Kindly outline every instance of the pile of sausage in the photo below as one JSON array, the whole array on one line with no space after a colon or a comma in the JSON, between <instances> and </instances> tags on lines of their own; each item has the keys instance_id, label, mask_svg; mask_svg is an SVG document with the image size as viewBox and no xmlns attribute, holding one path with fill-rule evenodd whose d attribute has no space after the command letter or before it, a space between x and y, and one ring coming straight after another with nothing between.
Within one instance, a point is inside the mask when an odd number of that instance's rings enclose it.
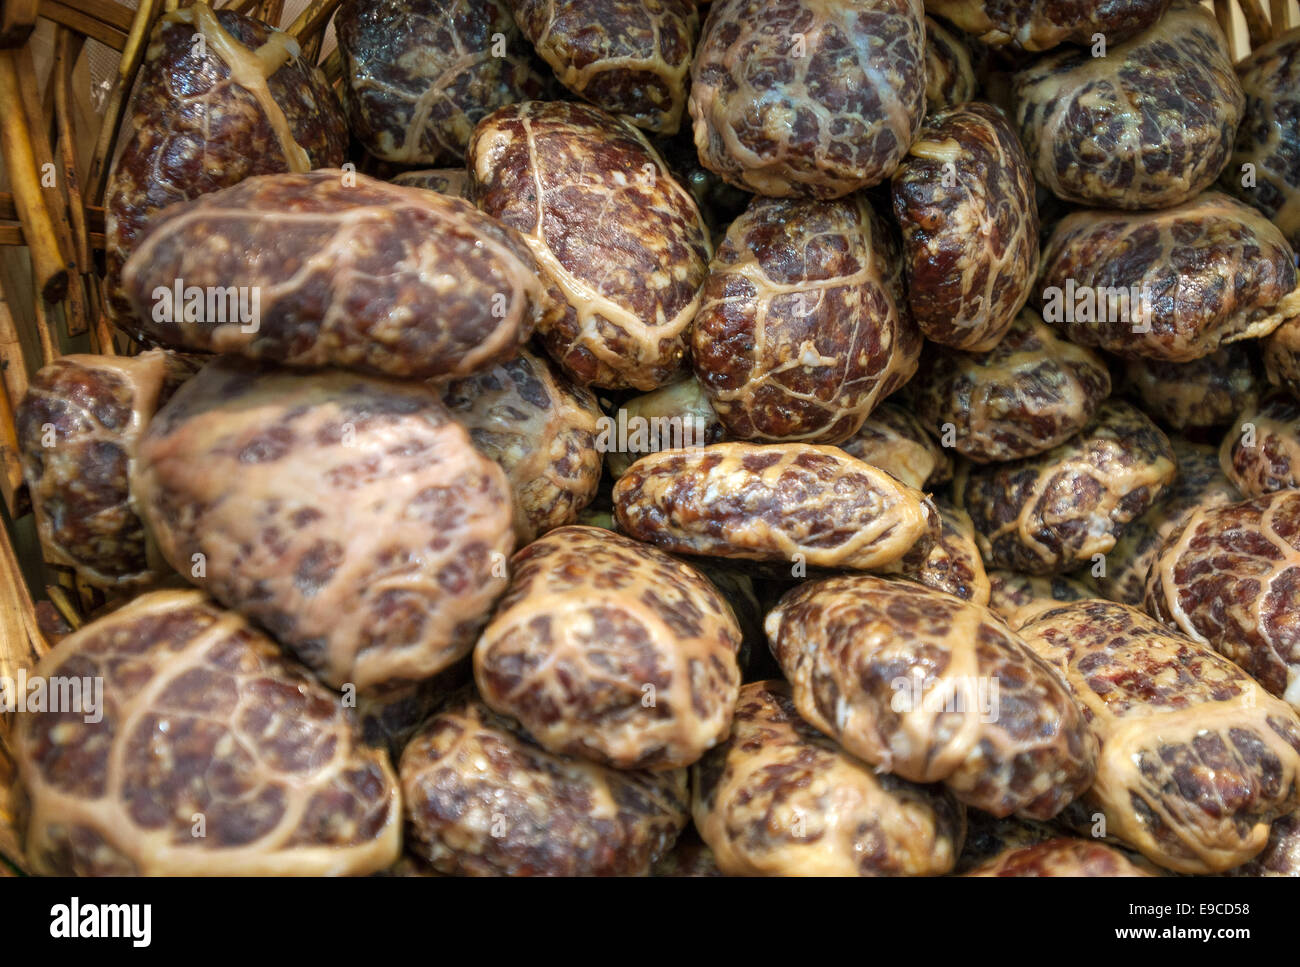
<instances>
[{"instance_id":1,"label":"pile of sausage","mask_svg":"<svg viewBox=\"0 0 1300 967\"><path fill-rule=\"evenodd\" d=\"M138 355L65 357L36 375L18 416L24 471L47 557L106 594L104 612L54 646L35 673L103 680L103 707L22 714L17 732L27 863L36 872L89 874L854 875L1300 874L1300 29L1234 62L1211 10L1185 0L925 0L345 0L334 19L344 73L335 90L289 36L250 17L198 3L163 15L152 36L107 197L107 309Z\"/></svg>"}]
</instances>

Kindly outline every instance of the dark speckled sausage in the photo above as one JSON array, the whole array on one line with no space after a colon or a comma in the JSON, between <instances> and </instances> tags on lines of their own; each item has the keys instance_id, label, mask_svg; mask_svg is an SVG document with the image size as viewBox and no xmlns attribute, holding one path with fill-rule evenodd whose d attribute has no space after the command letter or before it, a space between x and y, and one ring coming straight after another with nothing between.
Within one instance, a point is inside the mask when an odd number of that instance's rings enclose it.
<instances>
[{"instance_id":1,"label":"dark speckled sausage","mask_svg":"<svg viewBox=\"0 0 1300 967\"><path fill-rule=\"evenodd\" d=\"M462 159L474 126L484 115L502 105L545 96L548 80L535 68L527 41L521 37L505 0L346 0L334 18L344 70L343 91L353 132L371 154L384 160L406 165L429 165Z\"/></svg>"},{"instance_id":2,"label":"dark speckled sausage","mask_svg":"<svg viewBox=\"0 0 1300 967\"><path fill-rule=\"evenodd\" d=\"M1039 184L1065 200L1104 207L1130 209L1163 208L1185 202L1212 184L1226 165L1243 111L1244 95L1233 69L1226 40L1210 10L1190 0L1179 0L1167 15L1146 31L1122 43L1111 43L1104 57L1094 57L1092 50L1066 50L1035 62L1016 76L1015 95L1020 133Z\"/></svg>"},{"instance_id":3,"label":"dark speckled sausage","mask_svg":"<svg viewBox=\"0 0 1300 967\"><path fill-rule=\"evenodd\" d=\"M536 273L536 264L519 234L486 217L466 201L423 190L398 186L339 169L264 176L174 207L156 217L125 270L123 280L146 331L167 344L242 355L302 367L329 365L383 375L417 378L463 376L513 357L552 305ZM194 288L205 301L198 320L191 317L188 290ZM233 321L235 296L249 313ZM184 307L168 295L183 284Z\"/></svg>"},{"instance_id":4,"label":"dark speckled sausage","mask_svg":"<svg viewBox=\"0 0 1300 967\"><path fill-rule=\"evenodd\" d=\"M644 129L670 135L678 130L686 101L687 76L699 27L699 14L690 0L508 0L520 29L567 88L597 106Z\"/></svg>"},{"instance_id":5,"label":"dark speckled sausage","mask_svg":"<svg viewBox=\"0 0 1300 967\"><path fill-rule=\"evenodd\" d=\"M961 349L986 352L999 342L1028 298L1039 267L1039 220L1028 160L1009 121L996 106L974 102L930 114L892 179L893 210L902 230L909 303L918 326L930 340Z\"/></svg>"},{"instance_id":6,"label":"dark speckled sausage","mask_svg":"<svg viewBox=\"0 0 1300 967\"><path fill-rule=\"evenodd\" d=\"M1112 43L1149 26L1158 20L1169 6L1169 0L1026 0L926 0L927 11L945 18L990 46L1013 45L1027 51L1046 51L1064 42L1090 44L1095 33L1101 33Z\"/></svg>"},{"instance_id":7,"label":"dark speckled sausage","mask_svg":"<svg viewBox=\"0 0 1300 967\"><path fill-rule=\"evenodd\" d=\"M364 747L356 718L343 702L240 615L220 609L198 590L147 593L63 640L35 669L42 678L98 679L104 688L96 722L79 708L20 715L13 750L29 804L24 843L32 871L45 875L118 876L312 876L374 873L396 861L401 846L401 800L397 780L382 750Z\"/></svg>"},{"instance_id":8,"label":"dark speckled sausage","mask_svg":"<svg viewBox=\"0 0 1300 967\"><path fill-rule=\"evenodd\" d=\"M654 772L612 769L584 760L555 755L539 748L515 722L497 715L469 692L453 700L421 729L402 754L400 773L412 850L441 873L482 876L588 876L643 875L669 850L689 819L686 770Z\"/></svg>"},{"instance_id":9,"label":"dark speckled sausage","mask_svg":"<svg viewBox=\"0 0 1300 967\"><path fill-rule=\"evenodd\" d=\"M231 11L213 12L205 3L163 14L152 34L122 137L126 144L111 174L106 197L107 309L117 323L135 332L131 303L121 288L121 270L153 215L168 205L236 184L248 176L341 165L349 137L342 110L321 72L304 59L293 39L259 21ZM202 35L202 48L194 40Z\"/></svg>"},{"instance_id":10,"label":"dark speckled sausage","mask_svg":"<svg viewBox=\"0 0 1300 967\"><path fill-rule=\"evenodd\" d=\"M741 439L838 443L856 432L878 402L903 385L915 370L923 341L906 308L898 248L892 229L874 212L864 194L831 201L758 198L732 223L712 262L690 341L695 372L730 436Z\"/></svg>"},{"instance_id":11,"label":"dark speckled sausage","mask_svg":"<svg viewBox=\"0 0 1300 967\"><path fill-rule=\"evenodd\" d=\"M134 357L67 355L36 373L16 414L16 432L37 525L49 561L74 567L82 579L95 586L110 587L148 583L165 570L159 561L150 560L147 535L130 496L129 479L137 443L155 412L194 371L187 361L157 349Z\"/></svg>"},{"instance_id":12,"label":"dark speckled sausage","mask_svg":"<svg viewBox=\"0 0 1300 967\"><path fill-rule=\"evenodd\" d=\"M354 684L359 692L432 676L467 655L506 581L506 559L513 547L511 495L502 469L475 451L467 434L425 384L374 379L332 370L309 374L270 370L232 356L210 362L155 417L140 444L131 489L165 560L220 601L256 620L332 687Z\"/></svg>"},{"instance_id":13,"label":"dark speckled sausage","mask_svg":"<svg viewBox=\"0 0 1300 967\"><path fill-rule=\"evenodd\" d=\"M480 122L470 146L469 161L474 197L481 209L524 235L564 313L557 321L545 320L539 327L540 340L553 358L581 385L650 390L674 379L684 367L688 337L711 252L707 230L694 199L675 179L639 130L594 107L569 102L530 102L500 109Z\"/></svg>"},{"instance_id":14,"label":"dark speckled sausage","mask_svg":"<svg viewBox=\"0 0 1300 967\"><path fill-rule=\"evenodd\" d=\"M961 37L928 15L925 19L926 42L925 51L927 112L973 100L977 89L977 81L969 48Z\"/></svg>"},{"instance_id":15,"label":"dark speckled sausage","mask_svg":"<svg viewBox=\"0 0 1300 967\"><path fill-rule=\"evenodd\" d=\"M891 174L921 124L925 103L924 27L921 0L863 0L850 4L820 0L716 0L706 20L692 71L690 108L701 161L735 185L767 196L833 198L879 183Z\"/></svg>"}]
</instances>

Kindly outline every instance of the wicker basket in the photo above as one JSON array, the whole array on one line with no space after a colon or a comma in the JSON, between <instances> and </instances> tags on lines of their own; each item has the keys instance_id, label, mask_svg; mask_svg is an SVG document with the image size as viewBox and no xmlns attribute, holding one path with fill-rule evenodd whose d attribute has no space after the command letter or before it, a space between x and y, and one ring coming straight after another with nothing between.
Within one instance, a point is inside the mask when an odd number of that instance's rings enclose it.
<instances>
[{"instance_id":1,"label":"wicker basket","mask_svg":"<svg viewBox=\"0 0 1300 967\"><path fill-rule=\"evenodd\" d=\"M190 0L139 0L138 7L111 0L0 0L0 280L0 517L0 676L15 676L20 668L30 669L57 638L109 604L103 593L82 584L71 570L44 562L21 475L13 413L25 393L29 375L66 352L132 353L136 347L107 323L102 310L102 281L95 253L104 246L103 200L116 138L151 29L160 15ZM340 0L217 0L213 6L235 9L288 29L335 83L341 70L328 22ZM1238 57L1300 23L1297 1L1213 0L1214 9ZM15 772L7 747L13 717L0 715L0 876L12 874L21 855L13 816Z\"/></svg>"}]
</instances>

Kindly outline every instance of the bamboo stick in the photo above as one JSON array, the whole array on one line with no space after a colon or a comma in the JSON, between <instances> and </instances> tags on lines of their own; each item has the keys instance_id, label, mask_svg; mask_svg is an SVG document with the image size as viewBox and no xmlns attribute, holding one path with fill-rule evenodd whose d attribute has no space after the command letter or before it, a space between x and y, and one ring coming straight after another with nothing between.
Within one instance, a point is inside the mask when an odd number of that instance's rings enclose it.
<instances>
[{"instance_id":1,"label":"bamboo stick","mask_svg":"<svg viewBox=\"0 0 1300 967\"><path fill-rule=\"evenodd\" d=\"M41 299L50 304L63 298L67 291L70 265L60 248L55 227L42 195L38 166L21 93L16 51L0 49L0 102L7 107L0 115L0 148L13 192L14 201L23 226L25 241L32 255L33 267Z\"/></svg>"},{"instance_id":2,"label":"bamboo stick","mask_svg":"<svg viewBox=\"0 0 1300 967\"><path fill-rule=\"evenodd\" d=\"M311 2L287 29L288 33L300 41L307 36L323 33L328 22L341 0L311 0Z\"/></svg>"}]
</instances>

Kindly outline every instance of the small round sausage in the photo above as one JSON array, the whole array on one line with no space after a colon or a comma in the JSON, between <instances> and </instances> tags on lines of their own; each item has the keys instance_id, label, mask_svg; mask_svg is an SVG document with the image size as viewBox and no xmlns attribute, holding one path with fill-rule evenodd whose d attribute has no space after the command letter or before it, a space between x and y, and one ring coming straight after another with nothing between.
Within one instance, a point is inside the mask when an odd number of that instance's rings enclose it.
<instances>
[{"instance_id":1,"label":"small round sausage","mask_svg":"<svg viewBox=\"0 0 1300 967\"><path fill-rule=\"evenodd\" d=\"M1008 119L993 105L974 102L931 112L892 178L893 212L902 229L909 304L919 327L930 340L959 349L982 352L992 349L1005 334L1028 298L1039 267L1039 222L1029 162Z\"/></svg>"},{"instance_id":2,"label":"small round sausage","mask_svg":"<svg viewBox=\"0 0 1300 967\"><path fill-rule=\"evenodd\" d=\"M497 712L516 718L540 746L552 752L584 757L614 768L659 770L689 765L727 735L740 681L737 654L742 634L730 607L712 584L695 570L658 550L599 528L570 526L551 531L514 556L510 586L474 650L475 676L482 699Z\"/></svg>"},{"instance_id":3,"label":"small round sausage","mask_svg":"<svg viewBox=\"0 0 1300 967\"><path fill-rule=\"evenodd\" d=\"M1095 597L1091 589L1082 582L1063 575L1038 576L1005 570L989 570L990 593L989 608L1015 630L1041 611L1050 609L1063 602L1083 600Z\"/></svg>"},{"instance_id":4,"label":"small round sausage","mask_svg":"<svg viewBox=\"0 0 1300 967\"><path fill-rule=\"evenodd\" d=\"M925 109L925 59L923 14L921 0L861 0L851 5L823 3L818 0L715 0L706 19L691 74L690 110L701 162L737 186L771 197L836 198L879 183L889 177L919 129Z\"/></svg>"},{"instance_id":5,"label":"small round sausage","mask_svg":"<svg viewBox=\"0 0 1300 967\"><path fill-rule=\"evenodd\" d=\"M684 367L689 327L699 307L699 289L705 279L711 250L707 229L693 197L673 178L663 161L637 129L591 106L564 102L530 102L499 109L479 123L467 154L473 193L481 209L524 235L563 314L540 323L538 333L545 348L578 384L649 391L676 378Z\"/></svg>"},{"instance_id":6,"label":"small round sausage","mask_svg":"<svg viewBox=\"0 0 1300 967\"><path fill-rule=\"evenodd\" d=\"M1188 362L1211 354L1225 344L1264 337L1300 312L1294 252L1276 227L1255 210L1221 193L1208 191L1181 206L1150 213L1076 212L1059 221L1044 251L1036 301L1048 323L1065 323L1070 340L1126 356L1142 356L1172 362Z\"/></svg>"},{"instance_id":7,"label":"small round sausage","mask_svg":"<svg viewBox=\"0 0 1300 967\"><path fill-rule=\"evenodd\" d=\"M1178 476L1159 503L1129 525L1108 554L1100 574L1094 565L1093 582L1101 597L1138 607L1142 605L1150 567L1164 542L1200 507L1221 506L1239 501L1242 496L1220 469L1218 455L1212 446L1192 443L1180 438L1172 438L1171 442L1178 466Z\"/></svg>"},{"instance_id":8,"label":"small round sausage","mask_svg":"<svg viewBox=\"0 0 1300 967\"><path fill-rule=\"evenodd\" d=\"M1280 490L1300 487L1300 401L1286 392L1274 392L1256 404L1241 411L1223 440L1219 452L1219 462L1225 475L1245 497L1254 497Z\"/></svg>"},{"instance_id":9,"label":"small round sausage","mask_svg":"<svg viewBox=\"0 0 1300 967\"><path fill-rule=\"evenodd\" d=\"M1096 56L1096 49L1068 50L1037 60L1016 75L1014 94L1021 138L1039 184L1065 200L1089 206L1126 209L1164 208L1186 202L1214 183L1227 162L1242 115L1245 97L1233 68L1228 44L1211 10L1191 0L1179 0L1165 17L1139 34L1121 43L1111 43L1103 56Z\"/></svg>"},{"instance_id":10,"label":"small round sausage","mask_svg":"<svg viewBox=\"0 0 1300 967\"><path fill-rule=\"evenodd\" d=\"M1058 677L998 618L984 607L908 582L892 581L867 574L810 581L787 593L765 621L769 645L793 688L795 703L803 718L865 761L915 782L943 782L960 801L1000 817L1016 812L1039 820L1053 817L1093 781L1097 750L1079 709Z\"/></svg>"},{"instance_id":11,"label":"small round sausage","mask_svg":"<svg viewBox=\"0 0 1300 967\"><path fill-rule=\"evenodd\" d=\"M693 368L730 436L742 439L836 443L851 437L879 401L903 385L915 371L923 340L906 309L897 241L861 194L832 202L758 198L732 223L710 266L692 336Z\"/></svg>"},{"instance_id":12,"label":"small round sausage","mask_svg":"<svg viewBox=\"0 0 1300 967\"><path fill-rule=\"evenodd\" d=\"M1101 746L1097 777L1083 801L1103 814L1107 831L1160 866L1182 873L1218 873L1248 860L1265 847L1271 821L1294 810L1300 799L1300 719L1286 704L1266 694L1236 665L1191 639L1170 631L1137 609L1113 602L1085 601L1043 612L1019 630L1026 642L1056 667L1088 714L1088 724Z\"/></svg>"},{"instance_id":13,"label":"small round sausage","mask_svg":"<svg viewBox=\"0 0 1300 967\"><path fill-rule=\"evenodd\" d=\"M515 359L444 387L441 395L453 417L466 428L476 448L504 468L513 495L516 544L521 547L548 530L573 522L596 495L603 465L596 443L602 413L591 391L574 385L547 360L523 350Z\"/></svg>"},{"instance_id":14,"label":"small round sausage","mask_svg":"<svg viewBox=\"0 0 1300 967\"><path fill-rule=\"evenodd\" d=\"M1283 490L1235 504L1198 509L1164 544L1150 568L1145 603L1147 612L1233 660L1272 694L1284 697L1293 707L1300 708L1300 535L1300 490Z\"/></svg>"},{"instance_id":15,"label":"small round sausage","mask_svg":"<svg viewBox=\"0 0 1300 967\"><path fill-rule=\"evenodd\" d=\"M25 832L27 858L33 872L46 875L239 876L308 876L374 873L396 861L401 845L401 803L398 783L384 751L365 746L355 717L342 701L281 652L277 644L238 615L215 606L201 591L187 590L148 593L64 639L39 662L34 674L45 681L86 682L79 707L20 714L12 749L29 805Z\"/></svg>"},{"instance_id":16,"label":"small round sausage","mask_svg":"<svg viewBox=\"0 0 1300 967\"><path fill-rule=\"evenodd\" d=\"M542 321L559 313L537 276L537 266L523 238L459 198L379 181L355 172L323 169L301 174L267 175L173 206L156 216L124 268L123 281L147 334L170 346L244 355L297 367L331 366L402 378L455 378L512 358Z\"/></svg>"},{"instance_id":17,"label":"small round sausage","mask_svg":"<svg viewBox=\"0 0 1300 967\"><path fill-rule=\"evenodd\" d=\"M15 426L22 467L46 561L75 568L80 577L93 586L107 588L144 585L160 577L166 568L150 553L149 538L130 495L129 479L136 444L156 410L192 372L185 362L171 353L155 350L135 356L68 355L36 372L17 411Z\"/></svg>"},{"instance_id":18,"label":"small round sausage","mask_svg":"<svg viewBox=\"0 0 1300 967\"><path fill-rule=\"evenodd\" d=\"M984 559L989 565L1037 574L1067 573L1092 562L1094 555L1108 553L1129 523L1151 508L1177 476L1176 458L1168 439L1145 415L1124 401L1103 402L1094 420L1076 436L1043 454L1008 463L983 466L962 465L953 484L956 503L971 515Z\"/></svg>"},{"instance_id":19,"label":"small round sausage","mask_svg":"<svg viewBox=\"0 0 1300 967\"><path fill-rule=\"evenodd\" d=\"M1260 382L1250 343L1237 342L1227 345L1208 355L1188 362L1169 362L1132 355L1125 362L1126 388L1135 396L1145 412L1173 430L1182 431L1197 428L1222 426L1257 401L1257 387Z\"/></svg>"},{"instance_id":20,"label":"small round sausage","mask_svg":"<svg viewBox=\"0 0 1300 967\"><path fill-rule=\"evenodd\" d=\"M686 101L686 81L699 28L699 13L691 0L508 0L518 26L567 89L601 108L649 131L671 134L678 131Z\"/></svg>"},{"instance_id":21,"label":"small round sausage","mask_svg":"<svg viewBox=\"0 0 1300 967\"><path fill-rule=\"evenodd\" d=\"M1049 0L926 0L926 11L943 17L989 46L1011 45L1025 51L1044 51L1063 43L1091 44L1096 34L1101 33L1110 41L1122 39L1155 23L1166 12L1171 0L1122 0L1118 2L1086 3L1056 2Z\"/></svg>"},{"instance_id":22,"label":"small round sausage","mask_svg":"<svg viewBox=\"0 0 1300 967\"><path fill-rule=\"evenodd\" d=\"M469 692L452 700L423 726L404 750L399 768L411 850L441 874L484 876L623 876L648 874L654 862L667 853L689 820L686 770L657 772L609 769L589 761L556 755L539 748L515 722L500 717Z\"/></svg>"},{"instance_id":23,"label":"small round sausage","mask_svg":"<svg viewBox=\"0 0 1300 967\"><path fill-rule=\"evenodd\" d=\"M333 688L352 683L362 693L398 680L419 680L435 674L469 653L495 599L506 588L506 559L513 547L511 495L503 470L475 451L466 431L453 420L432 390L422 384L380 380L334 371L305 374L265 369L233 357L220 357L204 367L154 418L141 441L130 486L164 558L184 576L259 623Z\"/></svg>"},{"instance_id":24,"label":"small round sausage","mask_svg":"<svg viewBox=\"0 0 1300 967\"><path fill-rule=\"evenodd\" d=\"M1238 129L1233 153L1220 181L1221 187L1262 212L1276 224L1294 248L1300 249L1300 126L1296 120L1300 115L1300 26L1258 47L1237 63L1236 72L1245 93L1244 117ZM1249 185L1244 184L1244 167L1254 165Z\"/></svg>"},{"instance_id":25,"label":"small round sausage","mask_svg":"<svg viewBox=\"0 0 1300 967\"><path fill-rule=\"evenodd\" d=\"M1036 455L1061 444L1087 425L1111 390L1111 379L1105 362L1094 352L1063 339L1030 308L1021 312L1003 339L989 351L978 354L937 347L926 349L916 377L908 389L917 415L929 431L965 457L978 463L1000 462Z\"/></svg>"},{"instance_id":26,"label":"small round sausage","mask_svg":"<svg viewBox=\"0 0 1300 967\"><path fill-rule=\"evenodd\" d=\"M834 447L725 443L689 450L668 451L641 458L619 480L612 491L618 528L635 538L675 552L748 560L863 569L886 567L912 554L923 560L937 538L940 525L934 506L921 493Z\"/></svg>"},{"instance_id":27,"label":"small round sausage","mask_svg":"<svg viewBox=\"0 0 1300 967\"><path fill-rule=\"evenodd\" d=\"M742 688L731 737L694 767L692 809L695 824L724 874L756 876L938 876L951 870L960 851L965 822L963 808L941 787L916 785L876 770L848 753L800 718L785 682L764 680Z\"/></svg>"},{"instance_id":28,"label":"small round sausage","mask_svg":"<svg viewBox=\"0 0 1300 967\"><path fill-rule=\"evenodd\" d=\"M963 875L974 877L1149 877L1157 875L1136 865L1121 851L1105 844L1072 837L1060 837L1042 843L1010 849Z\"/></svg>"},{"instance_id":29,"label":"small round sausage","mask_svg":"<svg viewBox=\"0 0 1300 967\"><path fill-rule=\"evenodd\" d=\"M891 474L907 485L922 491L932 490L950 481L953 475L953 463L948 455L928 433L912 411L899 403L888 400L876 407L854 436L839 444L840 448L854 457Z\"/></svg>"},{"instance_id":30,"label":"small round sausage","mask_svg":"<svg viewBox=\"0 0 1300 967\"><path fill-rule=\"evenodd\" d=\"M925 53L926 107L929 112L974 100L978 86L970 50L963 38L932 17L925 16Z\"/></svg>"},{"instance_id":31,"label":"small round sausage","mask_svg":"<svg viewBox=\"0 0 1300 967\"><path fill-rule=\"evenodd\" d=\"M342 89L353 133L371 155L386 161L407 165L426 165L462 160L475 125L484 116L504 104L545 97L549 81L535 68L528 43L522 38L505 0L344 0L334 20L342 62Z\"/></svg>"}]
</instances>

